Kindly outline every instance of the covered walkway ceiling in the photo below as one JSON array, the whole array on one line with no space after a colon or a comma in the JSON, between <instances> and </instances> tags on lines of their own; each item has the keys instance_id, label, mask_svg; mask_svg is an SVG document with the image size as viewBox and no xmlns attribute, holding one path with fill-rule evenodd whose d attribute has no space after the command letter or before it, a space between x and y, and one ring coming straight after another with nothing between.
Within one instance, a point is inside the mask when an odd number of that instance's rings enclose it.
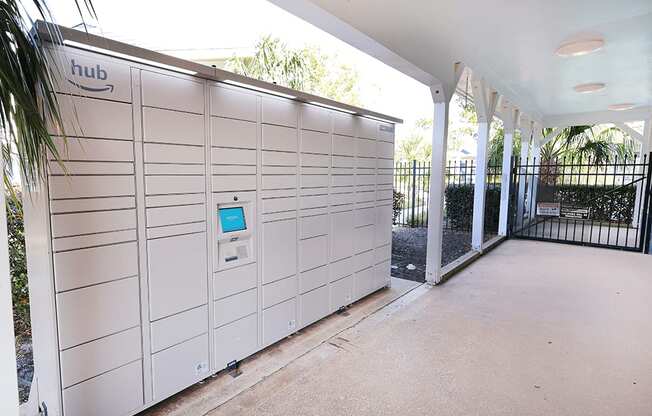
<instances>
[{"instance_id":1,"label":"covered walkway ceiling","mask_svg":"<svg viewBox=\"0 0 652 416\"><path fill-rule=\"evenodd\" d=\"M454 63L461 62L483 77L492 88L532 118L546 125L590 123L614 119L623 121L648 119L652 113L652 2L648 0L503 0L460 2L440 0L387 0L380 2L376 0L271 0L272 2L429 86L440 81L451 91L455 80ZM570 40L604 38L605 46L595 53L577 57L558 57L554 51ZM578 94L573 87L583 83L604 83L607 87L602 91L590 94ZM615 114L607 111L608 105L633 102L634 109Z\"/></svg>"}]
</instances>

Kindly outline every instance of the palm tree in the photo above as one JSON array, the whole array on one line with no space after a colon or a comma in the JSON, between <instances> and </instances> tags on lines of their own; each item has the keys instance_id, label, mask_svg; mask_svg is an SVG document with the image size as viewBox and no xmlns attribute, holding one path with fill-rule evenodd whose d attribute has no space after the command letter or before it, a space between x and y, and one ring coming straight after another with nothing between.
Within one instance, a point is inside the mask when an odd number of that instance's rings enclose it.
<instances>
[{"instance_id":1,"label":"palm tree","mask_svg":"<svg viewBox=\"0 0 652 416\"><path fill-rule=\"evenodd\" d=\"M55 158L60 161L60 157L54 142L48 133L47 124L62 126L57 98L53 86L53 71L56 65L51 65L51 60L32 28L34 22L28 17L25 0L0 0L0 39L3 54L0 58L0 130L3 134L2 149L4 165L3 178L7 189L11 189L10 182L12 175L12 157L16 161L26 186L33 186L45 173L46 155L49 150ZM53 18L46 0L31 0L31 5L35 8L40 19L52 22ZM91 0L74 0L83 19L82 7L86 9L92 18L97 18ZM59 33L49 33L56 43L61 37Z\"/></svg>"}]
</instances>

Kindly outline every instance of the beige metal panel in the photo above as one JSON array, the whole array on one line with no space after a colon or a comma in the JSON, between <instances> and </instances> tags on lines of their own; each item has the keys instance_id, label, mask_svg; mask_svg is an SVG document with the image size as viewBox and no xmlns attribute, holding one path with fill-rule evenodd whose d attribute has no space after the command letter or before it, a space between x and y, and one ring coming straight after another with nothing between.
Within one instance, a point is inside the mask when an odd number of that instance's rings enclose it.
<instances>
[{"instance_id":1,"label":"beige metal panel","mask_svg":"<svg viewBox=\"0 0 652 416\"><path fill-rule=\"evenodd\" d=\"M385 205L376 207L376 216L375 239L374 237L376 247L391 243L392 237L392 220L393 216L392 205Z\"/></svg>"},{"instance_id":2,"label":"beige metal panel","mask_svg":"<svg viewBox=\"0 0 652 416\"><path fill-rule=\"evenodd\" d=\"M393 182L393 175L380 175L380 174L376 176L376 183L379 184L392 184Z\"/></svg>"},{"instance_id":3,"label":"beige metal panel","mask_svg":"<svg viewBox=\"0 0 652 416\"><path fill-rule=\"evenodd\" d=\"M147 176L145 179L145 190L147 195L168 194L195 193L201 193L205 192L205 178L202 176Z\"/></svg>"},{"instance_id":4,"label":"beige metal panel","mask_svg":"<svg viewBox=\"0 0 652 416\"><path fill-rule=\"evenodd\" d=\"M337 112L333 112L333 130L335 134L350 136L355 136L356 118L353 116L348 114Z\"/></svg>"},{"instance_id":5,"label":"beige metal panel","mask_svg":"<svg viewBox=\"0 0 652 416\"><path fill-rule=\"evenodd\" d=\"M147 142L159 142L184 145L198 145L202 146L205 144L204 131L204 119L203 115L193 114L157 108L151 108L143 107L142 111L143 117L143 139Z\"/></svg>"},{"instance_id":6,"label":"beige metal panel","mask_svg":"<svg viewBox=\"0 0 652 416\"><path fill-rule=\"evenodd\" d=\"M204 334L172 347L154 354L152 356L153 395L155 400L161 400L174 394L200 381L208 376L210 372L209 363L209 347L208 334Z\"/></svg>"},{"instance_id":7,"label":"beige metal panel","mask_svg":"<svg viewBox=\"0 0 652 416\"><path fill-rule=\"evenodd\" d=\"M332 166L335 168L353 168L355 165L355 158L350 156L338 156L334 155L332 158Z\"/></svg>"},{"instance_id":8,"label":"beige metal panel","mask_svg":"<svg viewBox=\"0 0 652 416\"><path fill-rule=\"evenodd\" d=\"M135 327L128 330L75 347L61 352L61 376L63 389L73 385L142 358L141 337L141 327Z\"/></svg>"},{"instance_id":9,"label":"beige metal panel","mask_svg":"<svg viewBox=\"0 0 652 416\"><path fill-rule=\"evenodd\" d=\"M302 152L323 154L327 155L331 153L331 139L329 134L319 132L303 130L301 132L301 150Z\"/></svg>"},{"instance_id":10,"label":"beige metal panel","mask_svg":"<svg viewBox=\"0 0 652 416\"><path fill-rule=\"evenodd\" d=\"M388 244L383 246L379 247L374 250L374 263L377 264L391 259L391 244Z\"/></svg>"},{"instance_id":11,"label":"beige metal panel","mask_svg":"<svg viewBox=\"0 0 652 416\"><path fill-rule=\"evenodd\" d=\"M72 213L52 215L51 224L53 237L60 237L104 232L120 230L131 229L136 227L136 217L134 208L126 210L100 211L91 212Z\"/></svg>"},{"instance_id":12,"label":"beige metal panel","mask_svg":"<svg viewBox=\"0 0 652 416\"><path fill-rule=\"evenodd\" d=\"M369 225L364 227L356 228L355 233L355 243L354 245L356 253L360 253L364 251L371 250L374 246L374 237L375 225Z\"/></svg>"},{"instance_id":13,"label":"beige metal panel","mask_svg":"<svg viewBox=\"0 0 652 416\"><path fill-rule=\"evenodd\" d=\"M394 161L393 159L383 159L379 158L376 162L377 162L377 168L382 169L393 169Z\"/></svg>"},{"instance_id":14,"label":"beige metal panel","mask_svg":"<svg viewBox=\"0 0 652 416\"><path fill-rule=\"evenodd\" d=\"M160 164L154 163L147 163L144 167L144 171L145 175L191 175L196 176L205 174L205 166L198 164L189 165L187 164L172 164L164 163Z\"/></svg>"},{"instance_id":15,"label":"beige metal panel","mask_svg":"<svg viewBox=\"0 0 652 416\"><path fill-rule=\"evenodd\" d=\"M308 175L329 175L330 171L329 167L301 167L301 174Z\"/></svg>"},{"instance_id":16,"label":"beige metal panel","mask_svg":"<svg viewBox=\"0 0 652 416\"><path fill-rule=\"evenodd\" d=\"M366 208L364 209L359 209L355 211L355 226L358 227L375 224L376 214L376 208Z\"/></svg>"},{"instance_id":17,"label":"beige metal panel","mask_svg":"<svg viewBox=\"0 0 652 416\"><path fill-rule=\"evenodd\" d=\"M374 175L356 175L356 185L374 185L376 182L376 176Z\"/></svg>"},{"instance_id":18,"label":"beige metal panel","mask_svg":"<svg viewBox=\"0 0 652 416\"><path fill-rule=\"evenodd\" d=\"M263 150L261 154L262 156L262 164L269 166L297 166L297 155L294 153L267 151Z\"/></svg>"},{"instance_id":19,"label":"beige metal panel","mask_svg":"<svg viewBox=\"0 0 652 416\"><path fill-rule=\"evenodd\" d=\"M329 196L324 194L323 195L301 196L300 199L300 209L308 209L322 207L327 207L329 204ZM327 188L321 191L323 192L327 192Z\"/></svg>"},{"instance_id":20,"label":"beige metal panel","mask_svg":"<svg viewBox=\"0 0 652 416\"><path fill-rule=\"evenodd\" d=\"M368 169L372 169L372 170L376 168L376 158L372 157L371 158L367 157L358 157L356 160L356 166L359 170L361 168ZM371 172L369 173L373 173L375 172Z\"/></svg>"},{"instance_id":21,"label":"beige metal panel","mask_svg":"<svg viewBox=\"0 0 652 416\"><path fill-rule=\"evenodd\" d=\"M310 270L300 273L299 284L299 289L301 294L305 293L314 289L321 286L328 284L329 280L329 269L328 265L327 265Z\"/></svg>"},{"instance_id":22,"label":"beige metal panel","mask_svg":"<svg viewBox=\"0 0 652 416\"><path fill-rule=\"evenodd\" d=\"M116 209L135 208L135 197L128 197L102 198L77 199L67 200L56 200L50 202L50 213L55 214L70 212L109 210Z\"/></svg>"},{"instance_id":23,"label":"beige metal panel","mask_svg":"<svg viewBox=\"0 0 652 416\"><path fill-rule=\"evenodd\" d=\"M203 81L196 81L175 76L147 71L141 71L142 95L142 104L141 105L204 114L204 85Z\"/></svg>"},{"instance_id":24,"label":"beige metal panel","mask_svg":"<svg viewBox=\"0 0 652 416\"><path fill-rule=\"evenodd\" d=\"M300 156L300 160L301 166L312 167L324 167L328 168L331 163L331 157L327 155L306 154L302 153Z\"/></svg>"},{"instance_id":25,"label":"beige metal panel","mask_svg":"<svg viewBox=\"0 0 652 416\"><path fill-rule=\"evenodd\" d=\"M332 186L336 187L341 186L351 186L355 184L355 176L353 175L332 175L331 178L331 182Z\"/></svg>"},{"instance_id":26,"label":"beige metal panel","mask_svg":"<svg viewBox=\"0 0 652 416\"><path fill-rule=\"evenodd\" d=\"M99 54L74 53L74 49L58 47L56 51L52 50L48 53L57 65L57 70L51 71L55 91L62 93L128 102L132 101L132 96L129 65L122 61L106 57Z\"/></svg>"},{"instance_id":27,"label":"beige metal panel","mask_svg":"<svg viewBox=\"0 0 652 416\"><path fill-rule=\"evenodd\" d=\"M257 166L229 165L212 165L211 170L213 175L255 175L257 172Z\"/></svg>"},{"instance_id":28,"label":"beige metal panel","mask_svg":"<svg viewBox=\"0 0 652 416\"><path fill-rule=\"evenodd\" d=\"M296 331L298 327L296 314L297 310L296 305L296 297L287 301L274 306L265 310L262 315L263 335L263 345L266 346L279 340Z\"/></svg>"},{"instance_id":29,"label":"beige metal panel","mask_svg":"<svg viewBox=\"0 0 652 416\"><path fill-rule=\"evenodd\" d=\"M355 173L355 169L351 167L350 168L334 167L332 168L331 169L331 174L334 175L351 175L351 176Z\"/></svg>"},{"instance_id":30,"label":"beige metal panel","mask_svg":"<svg viewBox=\"0 0 652 416\"><path fill-rule=\"evenodd\" d=\"M359 138L356 141L356 155L359 157L376 158L376 140L371 140Z\"/></svg>"},{"instance_id":31,"label":"beige metal panel","mask_svg":"<svg viewBox=\"0 0 652 416\"><path fill-rule=\"evenodd\" d=\"M393 124L385 123L380 123L379 125L378 140L394 143L395 131L395 127Z\"/></svg>"},{"instance_id":32,"label":"beige metal panel","mask_svg":"<svg viewBox=\"0 0 652 416\"><path fill-rule=\"evenodd\" d=\"M49 123L48 130L51 134L72 137L87 137L112 139L133 140L132 111L131 104L81 97L69 96L57 94L61 118L63 122L63 132Z\"/></svg>"},{"instance_id":33,"label":"beige metal panel","mask_svg":"<svg viewBox=\"0 0 652 416\"><path fill-rule=\"evenodd\" d=\"M206 237L205 233L199 233L151 240L147 241L148 253L148 266L150 305L150 320L154 320L202 305L207 302L207 280Z\"/></svg>"},{"instance_id":34,"label":"beige metal panel","mask_svg":"<svg viewBox=\"0 0 652 416\"><path fill-rule=\"evenodd\" d=\"M353 242L356 237L354 231L354 215L352 211L336 213L331 214L331 260L334 261L353 255Z\"/></svg>"},{"instance_id":35,"label":"beige metal panel","mask_svg":"<svg viewBox=\"0 0 652 416\"><path fill-rule=\"evenodd\" d=\"M306 209L302 209L300 212L300 216L303 217L317 216L319 215L328 214L329 211L327 206L323 207L319 207ZM328 220L327 223L328 225Z\"/></svg>"},{"instance_id":36,"label":"beige metal panel","mask_svg":"<svg viewBox=\"0 0 652 416\"><path fill-rule=\"evenodd\" d=\"M243 89L227 88L216 86L211 86L211 115L237 119L247 120L256 122L257 117L257 102L256 95L249 91Z\"/></svg>"},{"instance_id":37,"label":"beige metal panel","mask_svg":"<svg viewBox=\"0 0 652 416\"><path fill-rule=\"evenodd\" d=\"M143 405L143 392L142 361L139 360L84 382L68 388L63 391L64 416L111 416L131 414Z\"/></svg>"},{"instance_id":38,"label":"beige metal panel","mask_svg":"<svg viewBox=\"0 0 652 416\"><path fill-rule=\"evenodd\" d=\"M55 176L50 178L49 182L50 194L50 199L88 198L114 196L129 196L134 195L135 191L134 176Z\"/></svg>"},{"instance_id":39,"label":"beige metal panel","mask_svg":"<svg viewBox=\"0 0 652 416\"><path fill-rule=\"evenodd\" d=\"M353 296L354 276L348 276L330 284L331 311L335 311L342 307L349 305L353 302Z\"/></svg>"},{"instance_id":40,"label":"beige metal panel","mask_svg":"<svg viewBox=\"0 0 652 416\"><path fill-rule=\"evenodd\" d=\"M137 240L137 234L135 229L127 230L77 236L57 238L52 240L52 248L54 252L58 252L100 246L108 245Z\"/></svg>"},{"instance_id":41,"label":"beige metal panel","mask_svg":"<svg viewBox=\"0 0 652 416\"><path fill-rule=\"evenodd\" d=\"M356 203L365 203L374 202L375 200L375 191L371 191L357 192L356 195Z\"/></svg>"},{"instance_id":42,"label":"beige metal panel","mask_svg":"<svg viewBox=\"0 0 652 416\"><path fill-rule=\"evenodd\" d=\"M203 147L195 146L189 146L162 144L149 143L144 143L144 159L145 163L190 163L203 164L205 161L205 153Z\"/></svg>"},{"instance_id":43,"label":"beige metal panel","mask_svg":"<svg viewBox=\"0 0 652 416\"><path fill-rule=\"evenodd\" d=\"M387 189L389 190L377 190L376 193L376 200L379 201L387 201L392 200L393 196L393 193L391 189Z\"/></svg>"},{"instance_id":44,"label":"beige metal panel","mask_svg":"<svg viewBox=\"0 0 652 416\"><path fill-rule=\"evenodd\" d=\"M49 163L49 171L51 175L129 175L134 173L134 167L133 163L127 162L64 162L64 167L57 163Z\"/></svg>"},{"instance_id":45,"label":"beige metal panel","mask_svg":"<svg viewBox=\"0 0 652 416\"><path fill-rule=\"evenodd\" d=\"M301 187L328 187L329 183L329 179L328 175L301 175Z\"/></svg>"},{"instance_id":46,"label":"beige metal panel","mask_svg":"<svg viewBox=\"0 0 652 416\"><path fill-rule=\"evenodd\" d=\"M297 295L297 286L298 284L296 275L275 282L264 285L262 289L262 308L265 309L284 301Z\"/></svg>"},{"instance_id":47,"label":"beige metal panel","mask_svg":"<svg viewBox=\"0 0 652 416\"><path fill-rule=\"evenodd\" d=\"M59 292L138 275L138 257L137 246L135 242L129 242L120 244L96 247L57 253L53 254L56 289Z\"/></svg>"},{"instance_id":48,"label":"beige metal panel","mask_svg":"<svg viewBox=\"0 0 652 416\"><path fill-rule=\"evenodd\" d=\"M153 207L170 206L180 205L201 204L205 202L205 194L183 194L181 195L166 195L148 196L145 199L147 208Z\"/></svg>"},{"instance_id":49,"label":"beige metal panel","mask_svg":"<svg viewBox=\"0 0 652 416\"><path fill-rule=\"evenodd\" d=\"M328 263L328 236L319 236L312 238L299 241L299 245L300 271L305 271Z\"/></svg>"},{"instance_id":50,"label":"beige metal panel","mask_svg":"<svg viewBox=\"0 0 652 416\"><path fill-rule=\"evenodd\" d=\"M215 364L218 371L225 368L231 361L239 361L254 353L257 349L258 345L258 319L256 314L254 314L214 330L215 360Z\"/></svg>"},{"instance_id":51,"label":"beige metal panel","mask_svg":"<svg viewBox=\"0 0 652 416\"><path fill-rule=\"evenodd\" d=\"M245 292L239 293L229 297L218 300L214 302L214 324L216 328L252 314L256 312L258 303L257 298L257 289L254 288Z\"/></svg>"},{"instance_id":52,"label":"beige metal panel","mask_svg":"<svg viewBox=\"0 0 652 416\"><path fill-rule=\"evenodd\" d=\"M192 223L159 227L151 228L146 229L147 239L154 239L173 236L177 235L198 233L206 231L206 222L195 222L197 223Z\"/></svg>"},{"instance_id":53,"label":"beige metal panel","mask_svg":"<svg viewBox=\"0 0 652 416\"><path fill-rule=\"evenodd\" d=\"M256 287L257 281L257 266L255 262L247 265L219 272L215 273L213 279L213 295L215 300L224 298Z\"/></svg>"},{"instance_id":54,"label":"beige metal panel","mask_svg":"<svg viewBox=\"0 0 652 416\"><path fill-rule=\"evenodd\" d=\"M329 233L330 225L329 217L326 215L319 215L317 216L305 217L300 219L300 238L304 239L321 235L326 235Z\"/></svg>"},{"instance_id":55,"label":"beige metal panel","mask_svg":"<svg viewBox=\"0 0 652 416\"><path fill-rule=\"evenodd\" d=\"M394 155L394 147L393 143L390 143L379 141L376 142L377 148L377 157L380 158L393 159Z\"/></svg>"},{"instance_id":56,"label":"beige metal panel","mask_svg":"<svg viewBox=\"0 0 652 416\"><path fill-rule=\"evenodd\" d=\"M281 198L263 199L261 213L269 213L296 210L297 206L296 196L291 198Z\"/></svg>"},{"instance_id":57,"label":"beige metal panel","mask_svg":"<svg viewBox=\"0 0 652 416\"><path fill-rule=\"evenodd\" d=\"M275 97L263 96L262 103L262 123L273 124L292 127L297 127L298 111L298 106L296 102L289 100Z\"/></svg>"},{"instance_id":58,"label":"beige metal panel","mask_svg":"<svg viewBox=\"0 0 652 416\"><path fill-rule=\"evenodd\" d=\"M207 332L209 327L208 318L209 318L207 304L151 323L151 352L155 353L164 349L198 336Z\"/></svg>"},{"instance_id":59,"label":"beige metal panel","mask_svg":"<svg viewBox=\"0 0 652 416\"><path fill-rule=\"evenodd\" d=\"M266 223L262 225L262 269L263 273L262 280L263 284L269 283L292 275L296 273L297 259L297 245L296 241L297 231L297 223L296 219Z\"/></svg>"},{"instance_id":60,"label":"beige metal panel","mask_svg":"<svg viewBox=\"0 0 652 416\"><path fill-rule=\"evenodd\" d=\"M311 130L329 133L331 121L330 116L330 111L324 108L308 104L304 104L300 106L302 124L302 128Z\"/></svg>"},{"instance_id":61,"label":"beige metal panel","mask_svg":"<svg viewBox=\"0 0 652 416\"><path fill-rule=\"evenodd\" d=\"M261 166L261 173L264 175L296 175L299 169L295 166Z\"/></svg>"},{"instance_id":62,"label":"beige metal panel","mask_svg":"<svg viewBox=\"0 0 652 416\"><path fill-rule=\"evenodd\" d=\"M393 175L394 171L394 169L388 168L378 168L376 171L377 174L382 175Z\"/></svg>"},{"instance_id":63,"label":"beige metal panel","mask_svg":"<svg viewBox=\"0 0 652 416\"><path fill-rule=\"evenodd\" d=\"M391 262L388 260L384 262L375 266L373 270L374 276L374 289L378 289L386 286L390 284L391 278Z\"/></svg>"},{"instance_id":64,"label":"beige metal panel","mask_svg":"<svg viewBox=\"0 0 652 416\"><path fill-rule=\"evenodd\" d=\"M284 189L280 190L265 190L260 192L261 199L272 198L289 198L296 197L296 189Z\"/></svg>"},{"instance_id":65,"label":"beige metal panel","mask_svg":"<svg viewBox=\"0 0 652 416\"><path fill-rule=\"evenodd\" d=\"M365 118L361 117L357 119L358 129L358 136L363 138L375 140L378 136L378 122Z\"/></svg>"},{"instance_id":66,"label":"beige metal panel","mask_svg":"<svg viewBox=\"0 0 652 416\"><path fill-rule=\"evenodd\" d=\"M264 175L262 178L262 189L293 189L297 187L298 181L296 175Z\"/></svg>"},{"instance_id":67,"label":"beige metal panel","mask_svg":"<svg viewBox=\"0 0 652 416\"><path fill-rule=\"evenodd\" d=\"M129 278L57 294L58 327L60 348L65 349L139 325L140 319L138 277Z\"/></svg>"},{"instance_id":68,"label":"beige metal panel","mask_svg":"<svg viewBox=\"0 0 652 416\"><path fill-rule=\"evenodd\" d=\"M329 279L331 283L342 278L353 274L355 268L354 261L354 257L349 257L341 260L330 263L330 275Z\"/></svg>"},{"instance_id":69,"label":"beige metal panel","mask_svg":"<svg viewBox=\"0 0 652 416\"><path fill-rule=\"evenodd\" d=\"M204 204L196 204L198 205L175 206L167 207L147 208L146 215L147 227L156 227L166 225L173 225L194 222L204 221L206 218L206 210Z\"/></svg>"},{"instance_id":70,"label":"beige metal panel","mask_svg":"<svg viewBox=\"0 0 652 416\"><path fill-rule=\"evenodd\" d=\"M329 314L329 290L328 286L322 286L322 287L304 294L300 296L301 327L304 327L313 323L321 319Z\"/></svg>"},{"instance_id":71,"label":"beige metal panel","mask_svg":"<svg viewBox=\"0 0 652 416\"><path fill-rule=\"evenodd\" d=\"M61 137L54 137L53 139L60 157L64 160L75 161L93 161L116 162L133 162L134 158L134 143L130 141L120 140L111 140L69 137L65 139ZM48 157L51 161L55 158L48 152ZM56 162L50 164L53 166Z\"/></svg>"},{"instance_id":72,"label":"beige metal panel","mask_svg":"<svg viewBox=\"0 0 652 416\"><path fill-rule=\"evenodd\" d=\"M253 122L217 117L211 117L212 129L212 138L211 140L212 146L235 148L256 149L257 145L257 125Z\"/></svg>"},{"instance_id":73,"label":"beige metal panel","mask_svg":"<svg viewBox=\"0 0 652 416\"><path fill-rule=\"evenodd\" d=\"M366 269L374 265L374 253L373 249L368 251L357 254L354 258L355 270L358 271Z\"/></svg>"},{"instance_id":74,"label":"beige metal panel","mask_svg":"<svg viewBox=\"0 0 652 416\"><path fill-rule=\"evenodd\" d=\"M234 191L238 192L245 191L256 191L256 175L213 175L212 188L213 192L230 192Z\"/></svg>"},{"instance_id":75,"label":"beige metal panel","mask_svg":"<svg viewBox=\"0 0 652 416\"><path fill-rule=\"evenodd\" d=\"M211 148L212 158L212 164L237 165L256 165L256 150L223 148Z\"/></svg>"},{"instance_id":76,"label":"beige metal panel","mask_svg":"<svg viewBox=\"0 0 652 416\"><path fill-rule=\"evenodd\" d=\"M297 129L272 125L262 125L262 149L267 150L291 152L296 152L298 148L298 140Z\"/></svg>"},{"instance_id":77,"label":"beige metal panel","mask_svg":"<svg viewBox=\"0 0 652 416\"><path fill-rule=\"evenodd\" d=\"M331 206L335 206L348 205L353 204L355 201L355 197L356 197L355 193L343 193L339 194L331 194L330 196L330 200Z\"/></svg>"},{"instance_id":78,"label":"beige metal panel","mask_svg":"<svg viewBox=\"0 0 652 416\"><path fill-rule=\"evenodd\" d=\"M355 156L356 151L355 142L357 140L351 137L337 135L333 135L332 142L332 154L339 156Z\"/></svg>"},{"instance_id":79,"label":"beige metal panel","mask_svg":"<svg viewBox=\"0 0 652 416\"><path fill-rule=\"evenodd\" d=\"M376 289L374 286L374 272L372 267L359 271L354 274L354 300L358 300L374 291Z\"/></svg>"}]
</instances>

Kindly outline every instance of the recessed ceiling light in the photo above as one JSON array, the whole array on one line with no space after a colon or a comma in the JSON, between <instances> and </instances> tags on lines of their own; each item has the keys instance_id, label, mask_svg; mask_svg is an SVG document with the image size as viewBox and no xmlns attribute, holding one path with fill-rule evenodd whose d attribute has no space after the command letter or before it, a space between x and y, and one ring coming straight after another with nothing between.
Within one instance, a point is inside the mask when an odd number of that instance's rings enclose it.
<instances>
[{"instance_id":1,"label":"recessed ceiling light","mask_svg":"<svg viewBox=\"0 0 652 416\"><path fill-rule=\"evenodd\" d=\"M589 39L587 40L581 40L568 42L563 44L555 51L556 55L563 57L580 56L588 54L599 50L603 47L605 43L603 39Z\"/></svg>"},{"instance_id":2,"label":"recessed ceiling light","mask_svg":"<svg viewBox=\"0 0 652 416\"><path fill-rule=\"evenodd\" d=\"M620 104L616 104L610 105L609 104L608 109L612 111L624 111L629 110L635 107L635 104L631 103L622 103Z\"/></svg>"},{"instance_id":3,"label":"recessed ceiling light","mask_svg":"<svg viewBox=\"0 0 652 416\"><path fill-rule=\"evenodd\" d=\"M597 92L603 90L607 86L603 83L588 83L586 84L580 84L575 86L574 89L576 92L584 94L589 93Z\"/></svg>"}]
</instances>

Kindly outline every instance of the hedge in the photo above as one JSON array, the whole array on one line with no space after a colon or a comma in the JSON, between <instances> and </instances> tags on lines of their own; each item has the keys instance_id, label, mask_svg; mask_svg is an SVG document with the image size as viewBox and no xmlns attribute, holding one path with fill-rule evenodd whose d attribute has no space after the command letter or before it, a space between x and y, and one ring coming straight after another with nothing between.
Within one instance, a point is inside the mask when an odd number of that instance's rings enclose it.
<instances>
[{"instance_id":1,"label":"hedge","mask_svg":"<svg viewBox=\"0 0 652 416\"><path fill-rule=\"evenodd\" d=\"M448 221L449 228L460 230L470 230L472 225L474 194L474 184L465 184L463 185L450 185L445 188L445 214ZM485 213L485 222L484 227L486 232L497 232L498 228L500 203L500 187L493 187L486 190Z\"/></svg>"},{"instance_id":2,"label":"hedge","mask_svg":"<svg viewBox=\"0 0 652 416\"><path fill-rule=\"evenodd\" d=\"M562 201L562 206L571 207L586 207L590 208L590 219L597 221L615 221L630 224L633 220L636 195L636 187L631 186L615 189L611 187L599 186L573 185L562 185L553 187L551 193L554 201ZM539 196L543 192L548 191L544 185L539 192Z\"/></svg>"}]
</instances>

